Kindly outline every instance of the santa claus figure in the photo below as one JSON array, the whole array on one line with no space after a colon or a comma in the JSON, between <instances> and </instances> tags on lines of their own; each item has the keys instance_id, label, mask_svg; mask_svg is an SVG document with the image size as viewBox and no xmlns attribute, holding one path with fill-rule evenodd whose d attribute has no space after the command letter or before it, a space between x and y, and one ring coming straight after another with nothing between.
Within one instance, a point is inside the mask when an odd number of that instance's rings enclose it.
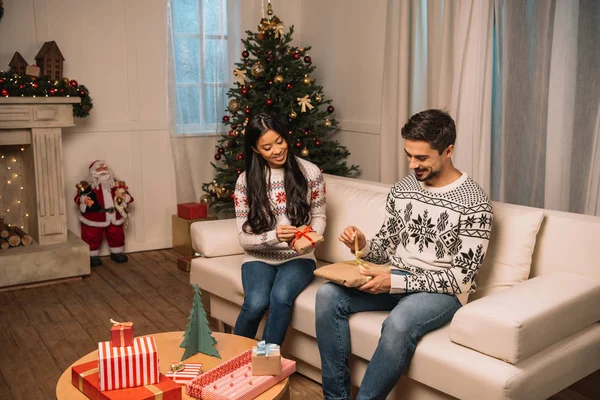
<instances>
[{"instance_id":1,"label":"santa claus figure","mask_svg":"<svg viewBox=\"0 0 600 400\"><path fill-rule=\"evenodd\" d=\"M128 205L135 200L131 197L124 182L117 180L105 161L97 160L92 163L89 168L90 175L88 181L81 181L77 186L78 192L74 199L80 210L81 214L79 218L81 222L81 238L90 246L91 267L103 265L99 256L99 250L104 236L106 236L110 251L111 260L118 263L125 263L129 258L123 253L125 240L124 229L128 221Z\"/></svg>"}]
</instances>

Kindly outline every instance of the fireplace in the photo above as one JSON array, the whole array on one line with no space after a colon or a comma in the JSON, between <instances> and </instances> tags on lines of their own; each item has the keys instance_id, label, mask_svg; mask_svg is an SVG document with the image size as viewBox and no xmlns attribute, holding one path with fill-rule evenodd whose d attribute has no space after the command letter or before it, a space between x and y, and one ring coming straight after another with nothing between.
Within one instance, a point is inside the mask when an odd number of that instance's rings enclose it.
<instances>
[{"instance_id":1,"label":"fireplace","mask_svg":"<svg viewBox=\"0 0 600 400\"><path fill-rule=\"evenodd\" d=\"M67 230L65 192L63 172L62 128L73 126L72 104L79 102L79 98L35 98L27 97L15 98L0 98L0 153L5 153L15 165L17 172L4 173L4 188L8 187L6 183L12 178L16 180L10 183L20 185L10 190L19 190L20 199L10 204L2 203L4 209L0 210L0 216L4 216L6 223L22 226L35 241L32 245L25 247L18 247L0 250L0 288L85 275L90 273L88 245L72 233ZM10 213L10 207L19 207L21 214ZM5 190L0 196L7 196L9 190ZM4 168L10 168L9 164L3 163ZM10 198L4 198L10 203Z\"/></svg>"}]
</instances>

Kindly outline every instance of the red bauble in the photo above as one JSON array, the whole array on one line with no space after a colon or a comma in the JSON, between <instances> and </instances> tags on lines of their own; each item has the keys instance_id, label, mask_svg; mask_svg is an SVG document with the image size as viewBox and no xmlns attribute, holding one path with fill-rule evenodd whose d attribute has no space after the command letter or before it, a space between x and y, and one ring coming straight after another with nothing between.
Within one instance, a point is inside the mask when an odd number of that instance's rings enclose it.
<instances>
[{"instance_id":1,"label":"red bauble","mask_svg":"<svg viewBox=\"0 0 600 400\"><path fill-rule=\"evenodd\" d=\"M80 91L79 95L81 96L79 97L83 97L87 94L86 93L85 91Z\"/></svg>"},{"instance_id":2,"label":"red bauble","mask_svg":"<svg viewBox=\"0 0 600 400\"><path fill-rule=\"evenodd\" d=\"M235 169L238 175L241 174L241 170L238 168Z\"/></svg>"},{"instance_id":3,"label":"red bauble","mask_svg":"<svg viewBox=\"0 0 600 400\"><path fill-rule=\"evenodd\" d=\"M249 92L249 89L247 88L242 88L241 91L241 95L243 96L247 96Z\"/></svg>"},{"instance_id":4,"label":"red bauble","mask_svg":"<svg viewBox=\"0 0 600 400\"><path fill-rule=\"evenodd\" d=\"M289 83L287 83L285 87L286 89L287 90L293 89L292 88L293 86Z\"/></svg>"},{"instance_id":5,"label":"red bauble","mask_svg":"<svg viewBox=\"0 0 600 400\"><path fill-rule=\"evenodd\" d=\"M78 86L78 82L76 80L72 80L69 82L69 86L72 87L76 87Z\"/></svg>"},{"instance_id":6,"label":"red bauble","mask_svg":"<svg viewBox=\"0 0 600 400\"><path fill-rule=\"evenodd\" d=\"M301 148L302 147L302 143L299 141L298 140L295 144L296 149L297 148Z\"/></svg>"},{"instance_id":7,"label":"red bauble","mask_svg":"<svg viewBox=\"0 0 600 400\"><path fill-rule=\"evenodd\" d=\"M334 107L330 105L331 106L327 107L327 112L331 113L330 114L334 112L335 110L335 108Z\"/></svg>"},{"instance_id":8,"label":"red bauble","mask_svg":"<svg viewBox=\"0 0 600 400\"><path fill-rule=\"evenodd\" d=\"M296 53L294 53L293 57L295 60L299 60L301 58L300 54Z\"/></svg>"},{"instance_id":9,"label":"red bauble","mask_svg":"<svg viewBox=\"0 0 600 400\"><path fill-rule=\"evenodd\" d=\"M249 57L249 52L245 50L242 52L242 57L245 58Z\"/></svg>"},{"instance_id":10,"label":"red bauble","mask_svg":"<svg viewBox=\"0 0 600 400\"><path fill-rule=\"evenodd\" d=\"M244 113L247 115L251 114L251 109L248 107L247 106L244 110Z\"/></svg>"},{"instance_id":11,"label":"red bauble","mask_svg":"<svg viewBox=\"0 0 600 400\"><path fill-rule=\"evenodd\" d=\"M239 161L244 159L243 153L241 153L236 156L236 160L238 160Z\"/></svg>"},{"instance_id":12,"label":"red bauble","mask_svg":"<svg viewBox=\"0 0 600 400\"><path fill-rule=\"evenodd\" d=\"M228 136L233 137L234 136L234 132L235 131L231 130L228 132Z\"/></svg>"},{"instance_id":13,"label":"red bauble","mask_svg":"<svg viewBox=\"0 0 600 400\"><path fill-rule=\"evenodd\" d=\"M37 83L33 83L32 86L34 88L38 88L38 84Z\"/></svg>"},{"instance_id":14,"label":"red bauble","mask_svg":"<svg viewBox=\"0 0 600 400\"><path fill-rule=\"evenodd\" d=\"M225 149L221 147L218 148L218 152L219 154L223 154L225 153Z\"/></svg>"},{"instance_id":15,"label":"red bauble","mask_svg":"<svg viewBox=\"0 0 600 400\"><path fill-rule=\"evenodd\" d=\"M9 96L8 95L8 91L6 89L2 89L1 94L3 97Z\"/></svg>"},{"instance_id":16,"label":"red bauble","mask_svg":"<svg viewBox=\"0 0 600 400\"><path fill-rule=\"evenodd\" d=\"M19 87L21 89L25 88L24 87L24 85L20 84Z\"/></svg>"},{"instance_id":17,"label":"red bauble","mask_svg":"<svg viewBox=\"0 0 600 400\"><path fill-rule=\"evenodd\" d=\"M269 98L265 101L265 104L268 106L272 106L273 104L273 100Z\"/></svg>"},{"instance_id":18,"label":"red bauble","mask_svg":"<svg viewBox=\"0 0 600 400\"><path fill-rule=\"evenodd\" d=\"M318 147L320 147L322 144L322 142L318 140L315 141L315 146Z\"/></svg>"},{"instance_id":19,"label":"red bauble","mask_svg":"<svg viewBox=\"0 0 600 400\"><path fill-rule=\"evenodd\" d=\"M238 127L237 126L236 124L232 124L231 127L232 130L234 130Z\"/></svg>"},{"instance_id":20,"label":"red bauble","mask_svg":"<svg viewBox=\"0 0 600 400\"><path fill-rule=\"evenodd\" d=\"M312 61L310 56L305 56L304 58L304 62L308 64L312 63L310 62Z\"/></svg>"},{"instance_id":21,"label":"red bauble","mask_svg":"<svg viewBox=\"0 0 600 400\"><path fill-rule=\"evenodd\" d=\"M230 120L230 117L226 115L222 117L222 121L226 123L227 122Z\"/></svg>"},{"instance_id":22,"label":"red bauble","mask_svg":"<svg viewBox=\"0 0 600 400\"><path fill-rule=\"evenodd\" d=\"M217 160L217 161L221 159L221 154L218 154L218 153L214 155L215 160Z\"/></svg>"}]
</instances>

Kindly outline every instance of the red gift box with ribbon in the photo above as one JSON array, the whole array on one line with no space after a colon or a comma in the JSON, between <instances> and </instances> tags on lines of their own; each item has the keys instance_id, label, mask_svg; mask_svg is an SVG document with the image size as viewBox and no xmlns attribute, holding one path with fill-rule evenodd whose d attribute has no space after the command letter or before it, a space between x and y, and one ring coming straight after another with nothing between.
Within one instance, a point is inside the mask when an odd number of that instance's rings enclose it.
<instances>
[{"instance_id":1,"label":"red gift box with ribbon","mask_svg":"<svg viewBox=\"0 0 600 400\"><path fill-rule=\"evenodd\" d=\"M72 384L80 390L85 395L93 400L182 400L182 391L181 386L161 373L157 384L102 392L100 388L98 371L99 364L96 360L73 366L72 369Z\"/></svg>"},{"instance_id":2,"label":"red gift box with ribbon","mask_svg":"<svg viewBox=\"0 0 600 400\"><path fill-rule=\"evenodd\" d=\"M323 242L324 238L320 234L313 230L310 225L303 225L298 227L295 236L290 245L290 247L294 248L297 252L301 254L305 254L311 251L315 248L317 244Z\"/></svg>"},{"instance_id":3,"label":"red gift box with ribbon","mask_svg":"<svg viewBox=\"0 0 600 400\"><path fill-rule=\"evenodd\" d=\"M111 329L111 342L114 347L131 346L133 343L134 336L133 329L133 322L118 322L111 319L113 326Z\"/></svg>"}]
</instances>

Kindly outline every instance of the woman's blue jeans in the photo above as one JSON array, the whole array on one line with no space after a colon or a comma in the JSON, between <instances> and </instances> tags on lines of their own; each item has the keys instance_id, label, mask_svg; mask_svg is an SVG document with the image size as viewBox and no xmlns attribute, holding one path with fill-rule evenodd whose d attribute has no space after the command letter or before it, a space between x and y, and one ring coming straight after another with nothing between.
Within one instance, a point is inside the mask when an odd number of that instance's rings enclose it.
<instances>
[{"instance_id":1,"label":"woman's blue jeans","mask_svg":"<svg viewBox=\"0 0 600 400\"><path fill-rule=\"evenodd\" d=\"M268 308L269 312L262 337L267 343L282 344L290 322L292 309L295 298L312 282L316 265L313 259L294 259L276 266L257 261L247 262L242 265L242 282L245 295L244 302L234 328L234 334L251 338L255 338L260 322Z\"/></svg>"},{"instance_id":2,"label":"woman's blue jeans","mask_svg":"<svg viewBox=\"0 0 600 400\"><path fill-rule=\"evenodd\" d=\"M384 400L391 391L409 364L418 342L423 335L444 325L450 321L461 305L455 295L422 292L406 294L371 294L330 283L326 283L318 289L316 300L316 331L322 366L322 386L325 400L350 400L350 373L348 361L351 350L348 316L353 313L368 311L390 311L389 316L384 320L378 345L369 363L360 387L357 400Z\"/></svg>"}]
</instances>

